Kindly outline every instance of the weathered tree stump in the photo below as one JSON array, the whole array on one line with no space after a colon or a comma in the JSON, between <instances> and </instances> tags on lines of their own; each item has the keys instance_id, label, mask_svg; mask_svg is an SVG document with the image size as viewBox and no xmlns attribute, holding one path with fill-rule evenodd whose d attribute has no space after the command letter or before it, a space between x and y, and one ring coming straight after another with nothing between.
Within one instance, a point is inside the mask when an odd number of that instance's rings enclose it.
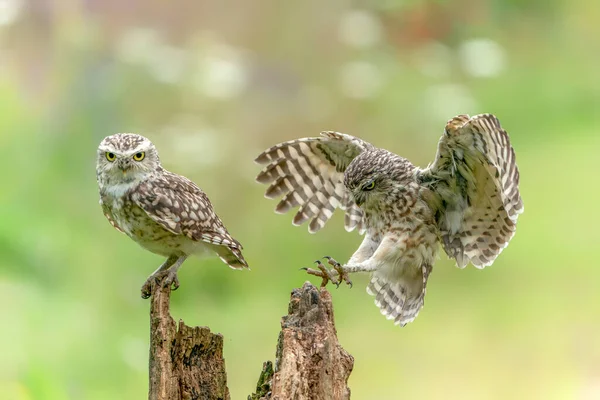
<instances>
[{"instance_id":1,"label":"weathered tree stump","mask_svg":"<svg viewBox=\"0 0 600 400\"><path fill-rule=\"evenodd\" d=\"M223 335L211 333L209 327L189 327L180 320L177 327L170 313L170 298L171 288L158 281L152 288L150 319L151 337L150 335L149 386L149 400L229 400L230 396L227 386L225 363L223 356Z\"/></svg>"},{"instance_id":2,"label":"weathered tree stump","mask_svg":"<svg viewBox=\"0 0 600 400\"><path fill-rule=\"evenodd\" d=\"M346 384L353 368L354 358L342 348L338 342L334 321L333 308L330 293L325 289L318 289L307 281L301 289L293 289L288 309L288 315L283 317L281 322L282 330L279 336L276 353L275 366L269 361L264 364L257 386L256 392L248 397L249 400L344 400L350 398L350 390Z\"/></svg>"},{"instance_id":3,"label":"weathered tree stump","mask_svg":"<svg viewBox=\"0 0 600 400\"><path fill-rule=\"evenodd\" d=\"M331 294L326 290L316 288L307 281L302 288L293 290L288 308L288 314L281 319L282 328L277 343L275 364L269 361L265 362L257 386L256 393L247 398L253 400L345 400L351 398L347 382L353 367L354 359L339 345L334 322ZM161 280L152 287L150 316L151 320L149 400L230 400L223 355L223 337L219 334L214 334L206 327L189 327L180 320L177 326L170 314L170 287L165 287Z\"/></svg>"}]
</instances>

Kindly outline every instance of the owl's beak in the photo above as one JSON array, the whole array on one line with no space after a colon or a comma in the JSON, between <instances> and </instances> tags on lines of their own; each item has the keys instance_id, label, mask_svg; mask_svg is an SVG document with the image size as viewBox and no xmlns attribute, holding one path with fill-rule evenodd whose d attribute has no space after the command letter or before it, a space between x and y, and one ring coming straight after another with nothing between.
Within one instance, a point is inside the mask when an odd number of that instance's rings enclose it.
<instances>
[{"instance_id":1,"label":"owl's beak","mask_svg":"<svg viewBox=\"0 0 600 400\"><path fill-rule=\"evenodd\" d=\"M131 168L131 164L126 160L119 160L118 164L118 168L122 171L123 176L126 176L127 171Z\"/></svg>"}]
</instances>

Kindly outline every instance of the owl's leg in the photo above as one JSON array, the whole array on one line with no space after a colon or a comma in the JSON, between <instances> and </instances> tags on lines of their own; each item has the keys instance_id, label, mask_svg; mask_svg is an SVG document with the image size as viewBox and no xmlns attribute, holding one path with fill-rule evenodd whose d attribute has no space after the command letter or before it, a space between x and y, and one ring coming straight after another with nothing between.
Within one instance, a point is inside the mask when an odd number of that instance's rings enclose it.
<instances>
[{"instance_id":1,"label":"owl's leg","mask_svg":"<svg viewBox=\"0 0 600 400\"><path fill-rule=\"evenodd\" d=\"M187 259L188 255L182 256L172 255L155 271L150 275L144 284L141 289L141 297L145 299L150 297L152 285L156 280L166 274L167 276L163 283L166 285L172 285L175 291L179 286L179 282L177 277L177 273L183 262Z\"/></svg>"},{"instance_id":2,"label":"owl's leg","mask_svg":"<svg viewBox=\"0 0 600 400\"><path fill-rule=\"evenodd\" d=\"M353 265L365 262L367 260L371 257L379 246L382 240L381 235L376 234L374 235L368 232L359 247L355 252L347 263Z\"/></svg>"},{"instance_id":3,"label":"owl's leg","mask_svg":"<svg viewBox=\"0 0 600 400\"><path fill-rule=\"evenodd\" d=\"M172 286L172 290L177 290L180 285L178 280L177 275L179 269L183 263L189 256L185 255L179 257L175 263L166 271L167 277L164 281L165 286Z\"/></svg>"}]
</instances>

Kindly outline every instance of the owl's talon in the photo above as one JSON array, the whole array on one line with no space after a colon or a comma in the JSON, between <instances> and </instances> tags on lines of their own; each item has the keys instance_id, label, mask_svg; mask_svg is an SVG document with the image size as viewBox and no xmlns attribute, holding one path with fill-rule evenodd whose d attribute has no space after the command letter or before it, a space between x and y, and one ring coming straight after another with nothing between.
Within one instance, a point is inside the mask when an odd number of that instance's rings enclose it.
<instances>
[{"instance_id":1,"label":"owl's talon","mask_svg":"<svg viewBox=\"0 0 600 400\"><path fill-rule=\"evenodd\" d=\"M173 280L170 282L165 282L165 286L168 285L172 286L171 287L171 290L175 291L176 290L179 288L180 284L178 279L176 275Z\"/></svg>"},{"instance_id":2,"label":"owl's talon","mask_svg":"<svg viewBox=\"0 0 600 400\"><path fill-rule=\"evenodd\" d=\"M309 274L320 277L322 278L321 287L325 287L330 282L335 285L337 290L343 281L352 288L353 284L349 277L348 273L339 262L329 256L325 256L322 258L327 259L328 264L333 265L333 270L327 270L320 260L315 261L319 270L304 267L299 269L304 270Z\"/></svg>"},{"instance_id":3,"label":"owl's talon","mask_svg":"<svg viewBox=\"0 0 600 400\"><path fill-rule=\"evenodd\" d=\"M141 297L144 299L148 299L151 295L151 282L149 278L143 285L141 289Z\"/></svg>"},{"instance_id":4,"label":"owl's talon","mask_svg":"<svg viewBox=\"0 0 600 400\"><path fill-rule=\"evenodd\" d=\"M339 279L339 281L338 286L342 281L343 280L351 289L353 285L353 284L349 277L349 276L346 270L340 265L333 268L338 272Z\"/></svg>"},{"instance_id":5,"label":"owl's talon","mask_svg":"<svg viewBox=\"0 0 600 400\"><path fill-rule=\"evenodd\" d=\"M320 287L325 287L330 281L334 284L339 284L333 275L325 267L318 259L314 262L320 270L317 270L309 268L300 268L308 273L308 274L320 277L322 278L322 281Z\"/></svg>"},{"instance_id":6,"label":"owl's talon","mask_svg":"<svg viewBox=\"0 0 600 400\"><path fill-rule=\"evenodd\" d=\"M300 268L306 271L309 275L312 275L317 276L322 278L322 281L320 287L325 287L329 281L329 277L325 274L324 275L321 271L309 268Z\"/></svg>"},{"instance_id":7,"label":"owl's talon","mask_svg":"<svg viewBox=\"0 0 600 400\"><path fill-rule=\"evenodd\" d=\"M177 275L177 271L176 271L169 269L169 270L165 272L166 276L164 279L163 283L163 287L170 287L172 291L173 290L177 290L179 288L180 284Z\"/></svg>"},{"instance_id":8,"label":"owl's talon","mask_svg":"<svg viewBox=\"0 0 600 400\"><path fill-rule=\"evenodd\" d=\"M334 268L339 267L341 267L341 264L331 257L329 256L324 256L323 259L327 259L328 264L332 265Z\"/></svg>"},{"instance_id":9,"label":"owl's talon","mask_svg":"<svg viewBox=\"0 0 600 400\"><path fill-rule=\"evenodd\" d=\"M151 275L146 281L143 285L141 289L141 297L144 299L151 297L154 285L158 284L162 282L163 287L170 287L173 291L178 289L180 285L177 275L177 271L169 269L169 270L157 272Z\"/></svg>"},{"instance_id":10,"label":"owl's talon","mask_svg":"<svg viewBox=\"0 0 600 400\"><path fill-rule=\"evenodd\" d=\"M333 269L337 272L338 276L338 280L337 287L341 284L342 280L352 288L353 284L351 280L350 280L347 272L340 263L336 261L336 260L329 256L325 256L324 259L327 259L328 263L333 266Z\"/></svg>"},{"instance_id":11,"label":"owl's talon","mask_svg":"<svg viewBox=\"0 0 600 400\"><path fill-rule=\"evenodd\" d=\"M154 286L159 280L163 275L162 273L155 273L148 277L141 289L141 297L144 299L150 298L152 294Z\"/></svg>"}]
</instances>

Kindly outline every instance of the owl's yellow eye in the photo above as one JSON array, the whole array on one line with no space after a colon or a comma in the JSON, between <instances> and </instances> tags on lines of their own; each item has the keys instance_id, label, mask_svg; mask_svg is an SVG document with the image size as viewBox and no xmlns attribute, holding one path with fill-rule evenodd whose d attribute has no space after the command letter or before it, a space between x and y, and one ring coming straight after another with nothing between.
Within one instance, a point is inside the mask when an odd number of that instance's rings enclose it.
<instances>
[{"instance_id":1,"label":"owl's yellow eye","mask_svg":"<svg viewBox=\"0 0 600 400\"><path fill-rule=\"evenodd\" d=\"M134 160L137 161L141 161L143 160L145 156L145 152L137 152L133 157Z\"/></svg>"},{"instance_id":2,"label":"owl's yellow eye","mask_svg":"<svg viewBox=\"0 0 600 400\"><path fill-rule=\"evenodd\" d=\"M369 182L371 183L366 184L363 188L364 191L368 191L373 190L375 186L375 182L373 181Z\"/></svg>"},{"instance_id":3,"label":"owl's yellow eye","mask_svg":"<svg viewBox=\"0 0 600 400\"><path fill-rule=\"evenodd\" d=\"M116 155L114 153L110 152L106 152L106 154L105 154L108 161L112 162L115 161L116 157Z\"/></svg>"}]
</instances>

